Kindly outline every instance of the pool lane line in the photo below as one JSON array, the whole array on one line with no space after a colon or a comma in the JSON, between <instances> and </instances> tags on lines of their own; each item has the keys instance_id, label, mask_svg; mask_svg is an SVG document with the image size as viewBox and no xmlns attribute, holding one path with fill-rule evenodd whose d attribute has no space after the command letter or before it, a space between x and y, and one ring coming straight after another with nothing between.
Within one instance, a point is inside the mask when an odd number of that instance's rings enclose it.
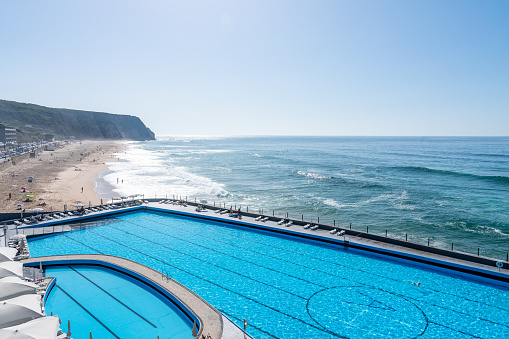
<instances>
[{"instance_id":1,"label":"pool lane line","mask_svg":"<svg viewBox=\"0 0 509 339\"><path fill-rule=\"evenodd\" d=\"M255 242L261 245L288 252L298 255L305 255L310 258L316 260L344 268L361 272L396 282L405 282L400 280L390 277L353 267L326 260L322 258L313 257L307 254L303 254L295 251L279 247L259 241L249 239L244 237L239 237L250 242ZM295 262L285 260L260 252L255 251L245 247L232 244L226 241L211 237L206 236L179 228L172 225L153 220L149 220L152 222L161 224L178 230L209 239L214 239L215 241L222 242L234 247L237 247L279 260L292 264L334 276L336 275L309 267ZM466 297L445 291L438 290L428 287L422 287L431 291L442 294L451 296L471 302L498 309L509 312L509 310L499 306L485 303L477 300L470 299ZM424 270L430 272L434 272L430 269L426 268L414 267L412 262L405 265L407 265L420 270ZM233 235L222 230L221 233L230 237L230 239ZM396 260L395 264L400 264ZM129 223L129 221L124 220L124 221ZM348 280L350 279L339 277ZM458 278L464 280L466 279Z\"/></svg>"},{"instance_id":2,"label":"pool lane line","mask_svg":"<svg viewBox=\"0 0 509 339\"><path fill-rule=\"evenodd\" d=\"M204 248L211 251L221 254L225 256L231 257L237 260L245 262L250 264L256 266L290 277L307 283L311 285L314 285L318 287L325 288L329 286L322 285L284 272L279 271L275 269L259 264L258 263L241 258L235 256L203 245L197 244L191 241L183 239L183 238L175 236L147 227L131 222L126 222L132 224L163 235L172 238L191 244L200 248ZM109 225L104 225L124 232L126 232L125 230ZM231 245L235 248L236 246Z\"/></svg>"},{"instance_id":3,"label":"pool lane line","mask_svg":"<svg viewBox=\"0 0 509 339\"><path fill-rule=\"evenodd\" d=\"M442 327L444 327L450 330L461 333L461 334L466 335L471 337L476 338L482 339L484 337L481 337L474 335L470 333L465 332L458 330L455 329L448 326L431 321L430 320L430 324L436 325Z\"/></svg>"},{"instance_id":4,"label":"pool lane line","mask_svg":"<svg viewBox=\"0 0 509 339\"><path fill-rule=\"evenodd\" d=\"M135 252L171 267L188 274L196 278L204 281L210 284L232 293L246 299L251 301L270 310L302 323L319 331L324 332L336 337L341 338L348 338L343 336L329 330L318 327L315 325L307 322L295 316L290 315L271 306L265 304L257 300L230 289L212 281L203 278L195 274L173 265L165 261L145 253L139 251L122 243L117 241L98 234L98 236L109 241L125 247L131 251ZM98 233L92 232L96 234Z\"/></svg>"},{"instance_id":5,"label":"pool lane line","mask_svg":"<svg viewBox=\"0 0 509 339\"><path fill-rule=\"evenodd\" d=\"M135 314L149 324L155 328L157 328L157 326L152 323L134 310L132 309L121 301L108 292L81 273L77 271L77 270L70 266L68 266L68 267L81 276L112 298L116 301Z\"/></svg>"},{"instance_id":6,"label":"pool lane line","mask_svg":"<svg viewBox=\"0 0 509 339\"><path fill-rule=\"evenodd\" d=\"M143 240L144 241L148 242L167 249L171 251L176 252L182 255L190 257L200 262L205 263L223 270L239 276L242 278L250 280L266 286L294 296L303 300L307 300L307 298L292 292L271 285L265 282L255 279L232 270L202 259L198 257L183 252L170 247L142 237L124 230L123 230L110 226L111 227L118 230ZM103 235L90 231L92 233L98 234L99 236L104 237Z\"/></svg>"},{"instance_id":7,"label":"pool lane line","mask_svg":"<svg viewBox=\"0 0 509 339\"><path fill-rule=\"evenodd\" d=\"M67 235L68 234L61 233L61 235L67 237L69 239L73 240L73 241L78 243L102 255L104 255L106 254L88 245L84 244L84 243L77 240Z\"/></svg>"},{"instance_id":8,"label":"pool lane line","mask_svg":"<svg viewBox=\"0 0 509 339\"><path fill-rule=\"evenodd\" d=\"M402 297L443 309L447 311L464 315L478 319L492 324L499 325L505 327L509 326L490 320L491 319L480 318L474 315L456 310L422 300L413 298L409 296L403 295L399 295ZM303 267L337 277L341 279L367 286L372 286L368 284L342 277L323 271L315 269L310 268L302 265L296 264ZM497 308L501 309L505 311L505 309L487 304L477 301L475 302L489 307ZM99 251L74 239L77 242L98 252ZM453 294L448 294L460 298L462 298L458 296ZM263 305L270 308L270 306L262 304ZM439 291L435 291L438 293L443 293ZM189 273L181 269L176 268L183 271ZM138 224L132 223L136 226ZM104 238L104 236L98 235ZM284 261L286 260L278 259ZM287 263L292 263L291 261ZM399 280L394 280L399 282ZM93 232L91 233L98 234ZM142 252L136 251L140 253ZM173 267L175 266L169 265ZM280 312L284 314L286 313Z\"/></svg>"},{"instance_id":9,"label":"pool lane line","mask_svg":"<svg viewBox=\"0 0 509 339\"><path fill-rule=\"evenodd\" d=\"M489 319L482 318L478 318L477 316L440 305L433 303L431 303L421 299L417 299L403 294L398 294L399 296L404 298L408 300L411 300L446 310L446 311L460 314L478 319L485 322L505 327L509 327L509 326L494 321ZM391 291L378 288L369 284L353 280L349 278L342 277L328 272L312 268L290 261L285 260L275 257L274 258L284 262L297 265L314 271L319 272L345 280L356 283L383 291L393 294ZM489 308L497 308L506 311L508 311L503 308L488 304L479 301L475 301L450 293L444 293L440 291L429 288L426 289L436 292L440 294L444 294L480 304L485 306ZM128 223L157 232L152 229L129 221L124 221ZM377 276L398 282L402 281L392 278L388 278L382 275L374 274L373 275ZM260 254L267 255L255 251L252 251ZM361 270L357 270L361 272L366 272ZM116 229L119 228L109 226ZM179 228L169 226L176 229ZM286 275L282 271L281 274ZM293 253L298 254L297 251ZM336 264L340 267L342 265ZM221 240L214 239L213 239L217 241ZM271 257L273 256L268 255L267 256ZM163 234L163 232L158 232ZM272 247L274 246L266 245ZM324 260L322 261L329 262ZM199 235L203 237L205 236ZM233 245L231 246L237 247Z\"/></svg>"},{"instance_id":10,"label":"pool lane line","mask_svg":"<svg viewBox=\"0 0 509 339\"><path fill-rule=\"evenodd\" d=\"M507 325L501 324L488 319L480 318L474 315L449 308L422 300L413 298L409 296L403 295L399 295L402 297L443 309L447 311L464 315L480 320L505 327L509 327ZM147 256L182 271L195 276L195 275L188 272L184 270L141 252L108 238L96 233L97 232L91 232L101 237L117 243L134 251ZM367 286L372 287L371 285L335 275L327 272L315 269L309 268L309 269L324 273L333 276L337 277L341 279ZM198 277L198 278L211 283L224 289L230 291L234 293L242 296L248 299L256 302L256 300L246 297L239 293L230 290L220 285L216 284L204 279ZM274 309L278 312L299 320L304 323L309 325L309 323L280 311ZM258 303L270 309L273 309L272 307L259 302ZM476 302L485 305L489 307L495 307L481 302ZM382 290L390 293L390 291ZM90 248L90 246L84 245ZM439 290L438 293L442 293ZM453 296L459 297L457 296L453 294ZM75 240L79 243L79 241ZM399 282L399 280L395 280Z\"/></svg>"},{"instance_id":11,"label":"pool lane line","mask_svg":"<svg viewBox=\"0 0 509 339\"><path fill-rule=\"evenodd\" d=\"M254 325L250 322L249 325L249 327L251 327L271 337L276 339L280 339L280 338L258 327ZM227 316L230 320L231 322L231 319L234 319L242 323L244 321L228 313L223 310L218 309L222 314ZM249 333L248 334L251 336ZM239 327L240 329L240 326Z\"/></svg>"},{"instance_id":12,"label":"pool lane line","mask_svg":"<svg viewBox=\"0 0 509 339\"><path fill-rule=\"evenodd\" d=\"M95 320L109 332L116 338L118 339L122 339L120 337L115 334L112 330L103 323L96 317L86 308L63 289L60 285L55 285L66 295L74 302L86 312Z\"/></svg>"}]
</instances>

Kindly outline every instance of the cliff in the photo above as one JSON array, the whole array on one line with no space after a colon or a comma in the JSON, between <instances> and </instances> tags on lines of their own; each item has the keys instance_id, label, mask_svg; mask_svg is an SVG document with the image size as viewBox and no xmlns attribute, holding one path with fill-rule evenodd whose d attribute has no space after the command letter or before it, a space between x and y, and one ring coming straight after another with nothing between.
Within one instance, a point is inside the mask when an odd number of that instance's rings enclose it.
<instances>
[{"instance_id":1,"label":"cliff","mask_svg":"<svg viewBox=\"0 0 509 339\"><path fill-rule=\"evenodd\" d=\"M46 107L32 104L21 103L10 101L0 100L0 122L17 128L20 141L42 140L45 134L53 134L57 139L67 138L73 136L77 139L115 139L136 140L140 141L147 140L154 140L156 135L148 128L144 124L138 117L127 115L122 115L99 112L84 111Z\"/></svg>"}]
</instances>

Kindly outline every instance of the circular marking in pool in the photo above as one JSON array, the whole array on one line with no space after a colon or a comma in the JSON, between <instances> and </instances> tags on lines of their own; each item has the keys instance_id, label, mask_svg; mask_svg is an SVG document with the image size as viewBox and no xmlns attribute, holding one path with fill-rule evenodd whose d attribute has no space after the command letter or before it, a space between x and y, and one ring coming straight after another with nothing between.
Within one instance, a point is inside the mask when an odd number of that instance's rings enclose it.
<instances>
[{"instance_id":1,"label":"circular marking in pool","mask_svg":"<svg viewBox=\"0 0 509 339\"><path fill-rule=\"evenodd\" d=\"M401 296L379 289L363 286L342 286L322 290L317 292L308 300L307 307L308 313L315 322L327 330L341 336L352 337L368 337L372 336L408 338L413 338L423 334L428 325L428 320L425 314L417 305Z\"/></svg>"}]
</instances>

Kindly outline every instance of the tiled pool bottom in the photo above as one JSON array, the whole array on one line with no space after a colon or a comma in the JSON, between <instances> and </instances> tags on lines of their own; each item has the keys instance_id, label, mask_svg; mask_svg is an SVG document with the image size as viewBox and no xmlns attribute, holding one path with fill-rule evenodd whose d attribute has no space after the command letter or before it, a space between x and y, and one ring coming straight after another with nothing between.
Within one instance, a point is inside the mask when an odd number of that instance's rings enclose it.
<instances>
[{"instance_id":1,"label":"tiled pool bottom","mask_svg":"<svg viewBox=\"0 0 509 339\"><path fill-rule=\"evenodd\" d=\"M84 265L72 265L68 266L52 266L45 268L47 276L56 277L56 284L51 291L45 306L46 312L56 314L64 321L63 328L66 328L66 321L71 319L71 329L72 337L76 339L88 339L91 332L94 338L108 339L123 338L190 338L193 324L177 307L156 292L125 275L103 267Z\"/></svg>"},{"instance_id":2,"label":"tiled pool bottom","mask_svg":"<svg viewBox=\"0 0 509 339\"><path fill-rule=\"evenodd\" d=\"M417 337L430 338L452 337L457 338L467 337L494 338L509 337L509 289L500 285L465 279L453 273L449 275L387 259L382 259L352 251L248 230L216 223L152 212L139 212L120 216L109 224L84 230L58 234L29 241L32 256L70 254L99 253L125 257L164 272L194 291L241 326L243 317L249 321L248 331L254 338L369 338L373 336L389 338ZM420 288L410 282L421 282Z\"/></svg>"}]
</instances>

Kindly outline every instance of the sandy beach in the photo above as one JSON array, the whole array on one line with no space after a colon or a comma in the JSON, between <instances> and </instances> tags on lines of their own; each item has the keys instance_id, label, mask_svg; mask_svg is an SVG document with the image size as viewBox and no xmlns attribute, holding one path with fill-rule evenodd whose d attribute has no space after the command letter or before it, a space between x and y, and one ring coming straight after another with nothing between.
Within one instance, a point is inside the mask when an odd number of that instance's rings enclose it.
<instances>
[{"instance_id":1,"label":"sandy beach","mask_svg":"<svg viewBox=\"0 0 509 339\"><path fill-rule=\"evenodd\" d=\"M122 141L78 141L53 151L43 151L37 159L27 159L5 170L0 173L0 213L19 212L18 205L22 204L27 212L34 208L42 208L46 211L55 210L63 210L65 203L70 210L75 204L81 203L87 205L91 202L93 204L99 204L101 199L96 197L98 193L94 190L97 184L91 180L99 177L99 173L108 169L107 163L117 161L114 153L121 152L126 148ZM27 195L33 195L27 203ZM30 183L29 177L35 177Z\"/></svg>"}]
</instances>

